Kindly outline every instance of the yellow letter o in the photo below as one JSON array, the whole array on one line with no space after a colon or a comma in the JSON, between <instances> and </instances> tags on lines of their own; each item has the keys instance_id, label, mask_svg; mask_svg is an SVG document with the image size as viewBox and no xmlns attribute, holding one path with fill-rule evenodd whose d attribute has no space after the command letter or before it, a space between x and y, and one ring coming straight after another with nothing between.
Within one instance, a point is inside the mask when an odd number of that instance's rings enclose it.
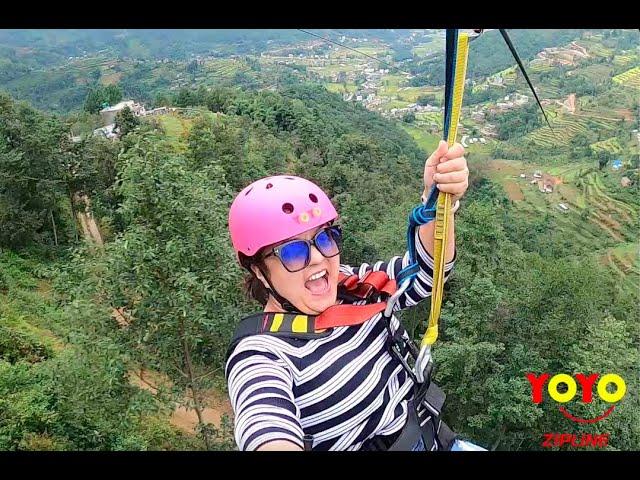
<instances>
[{"instance_id":1,"label":"yellow letter o","mask_svg":"<svg viewBox=\"0 0 640 480\"><path fill-rule=\"evenodd\" d=\"M549 394L557 403L566 403L573 399L577 391L577 385L575 380L570 376L566 374L557 374L549 380L548 389ZM560 383L564 383L568 386L567 392L563 393L558 392L557 388Z\"/></svg>"},{"instance_id":2,"label":"yellow letter o","mask_svg":"<svg viewBox=\"0 0 640 480\"><path fill-rule=\"evenodd\" d=\"M609 403L613 403L617 402L623 398L626 392L626 385L622 377L616 374L606 374L598 381L597 389L599 396L605 401ZM606 388L610 382L616 385L616 391L613 393L609 393Z\"/></svg>"}]
</instances>

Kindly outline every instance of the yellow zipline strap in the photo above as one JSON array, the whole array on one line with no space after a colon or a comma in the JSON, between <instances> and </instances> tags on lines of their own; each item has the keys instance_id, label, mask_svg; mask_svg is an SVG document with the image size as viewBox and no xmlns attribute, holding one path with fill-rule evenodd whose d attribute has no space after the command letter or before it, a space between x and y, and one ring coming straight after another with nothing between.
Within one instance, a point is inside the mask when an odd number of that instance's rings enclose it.
<instances>
[{"instance_id":1,"label":"yellow zipline strap","mask_svg":"<svg viewBox=\"0 0 640 480\"><path fill-rule=\"evenodd\" d=\"M421 346L432 346L438 338L438 321L440 316L443 293L444 281L445 251L448 239L449 225L451 206L451 194L439 192L435 218L434 239L434 264L430 316L427 329L422 339ZM459 33L455 53L455 72L453 80L453 85L450 115L448 117L448 129L446 125L447 136L446 140L450 148L455 143L463 96L468 54L469 36L465 33Z\"/></svg>"}]
</instances>

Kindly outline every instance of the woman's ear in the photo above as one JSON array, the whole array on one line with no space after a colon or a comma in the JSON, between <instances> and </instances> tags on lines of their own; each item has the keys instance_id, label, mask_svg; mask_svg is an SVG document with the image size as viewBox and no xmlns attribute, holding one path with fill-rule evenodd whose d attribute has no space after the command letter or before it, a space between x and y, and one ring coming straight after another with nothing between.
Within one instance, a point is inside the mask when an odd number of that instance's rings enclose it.
<instances>
[{"instance_id":1,"label":"woman's ear","mask_svg":"<svg viewBox=\"0 0 640 480\"><path fill-rule=\"evenodd\" d=\"M256 265L251 265L251 268L254 274L263 284L266 289L270 288L268 283L264 277L264 276L260 270Z\"/></svg>"}]
</instances>

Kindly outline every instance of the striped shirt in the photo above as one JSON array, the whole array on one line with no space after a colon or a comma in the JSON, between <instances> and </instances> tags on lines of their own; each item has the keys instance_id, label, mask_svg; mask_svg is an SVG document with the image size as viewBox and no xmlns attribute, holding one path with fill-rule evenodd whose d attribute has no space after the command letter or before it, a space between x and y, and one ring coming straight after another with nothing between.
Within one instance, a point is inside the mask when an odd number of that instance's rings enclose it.
<instances>
[{"instance_id":1,"label":"striped shirt","mask_svg":"<svg viewBox=\"0 0 640 480\"><path fill-rule=\"evenodd\" d=\"M261 335L246 337L237 344L227 361L225 374L235 417L235 440L240 450L255 450L269 441L288 440L303 448L303 434L313 435L313 450L359 450L365 441L377 435L390 435L397 432L404 426L407 416L407 402L413 394L413 383L397 360L388 353L387 341L389 337L382 314L378 313L361 325L335 327L327 337L308 340ZM416 232L417 259L420 270L411 287L406 290L395 305L394 311L413 306L430 295L433 275L433 259L425 250ZM392 280L409 262L408 251L403 257L395 256L387 262L379 261L372 265L365 263L356 268L342 264L339 270L348 275L356 273L361 279L368 271L385 271ZM456 258L445 266L445 280L449 277ZM394 314L390 325L394 332L401 326Z\"/></svg>"}]
</instances>

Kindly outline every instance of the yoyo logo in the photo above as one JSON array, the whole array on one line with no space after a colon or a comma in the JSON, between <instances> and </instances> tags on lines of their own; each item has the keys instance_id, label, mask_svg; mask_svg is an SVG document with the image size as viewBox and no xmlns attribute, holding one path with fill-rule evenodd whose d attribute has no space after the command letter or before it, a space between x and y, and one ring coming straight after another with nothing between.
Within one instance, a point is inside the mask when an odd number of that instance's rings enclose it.
<instances>
[{"instance_id":1,"label":"yoyo logo","mask_svg":"<svg viewBox=\"0 0 640 480\"><path fill-rule=\"evenodd\" d=\"M548 394L552 400L560 404L559 411L567 418L578 423L595 423L604 419L612 413L616 404L626 395L626 384L622 377L613 373L602 375L595 373L589 375L577 374L573 377L563 373L552 376L546 372L539 375L528 373L526 377L531 386L533 404L540 404L543 400L543 391L546 384ZM612 405L602 414L590 419L573 416L563 405L574 399L578 392L578 384L580 384L582 402L588 404L594 400L593 388L596 384L596 392L600 399ZM615 388L613 392L608 391L611 384Z\"/></svg>"}]
</instances>

